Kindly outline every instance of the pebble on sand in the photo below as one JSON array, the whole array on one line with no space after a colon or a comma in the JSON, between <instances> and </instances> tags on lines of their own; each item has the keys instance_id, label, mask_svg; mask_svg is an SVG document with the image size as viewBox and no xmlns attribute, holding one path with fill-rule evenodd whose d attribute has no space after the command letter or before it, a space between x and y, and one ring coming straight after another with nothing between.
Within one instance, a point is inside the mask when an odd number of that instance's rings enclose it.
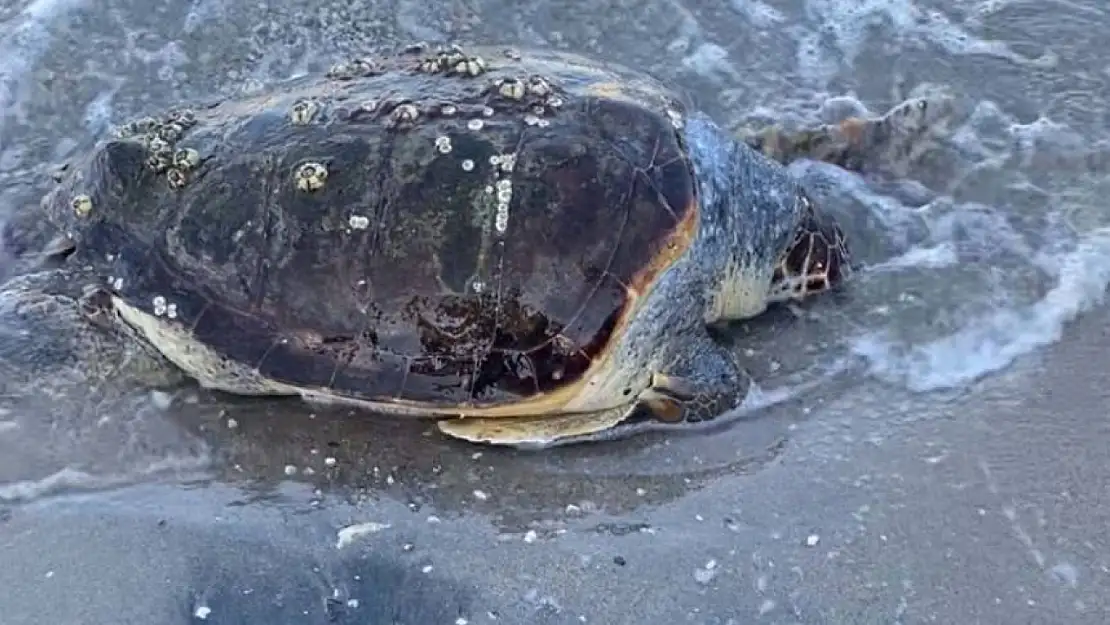
<instances>
[{"instance_id":1,"label":"pebble on sand","mask_svg":"<svg viewBox=\"0 0 1110 625\"><path fill-rule=\"evenodd\" d=\"M391 527L390 523L366 522L348 526L341 529L337 532L337 539L336 548L340 549L352 543L355 539L368 534L376 533Z\"/></svg>"}]
</instances>

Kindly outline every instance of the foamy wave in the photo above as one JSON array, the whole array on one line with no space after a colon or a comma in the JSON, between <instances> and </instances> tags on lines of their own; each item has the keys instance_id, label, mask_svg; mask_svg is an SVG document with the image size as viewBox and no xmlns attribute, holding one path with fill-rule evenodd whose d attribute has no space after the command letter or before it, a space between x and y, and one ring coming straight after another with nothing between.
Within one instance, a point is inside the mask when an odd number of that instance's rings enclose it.
<instances>
[{"instance_id":1,"label":"foamy wave","mask_svg":"<svg viewBox=\"0 0 1110 625\"><path fill-rule=\"evenodd\" d=\"M64 468L52 474L37 480L23 480L0 485L0 502L6 503L27 502L58 494L74 492L84 492L108 489L161 477L197 475L209 466L210 461L207 456L186 456L168 455L141 467L136 467L125 473L99 475L90 473L71 467Z\"/></svg>"},{"instance_id":2,"label":"foamy wave","mask_svg":"<svg viewBox=\"0 0 1110 625\"><path fill-rule=\"evenodd\" d=\"M925 246L915 246L906 252L887 261L875 265L869 268L870 272L883 271L892 271L911 267L926 268L940 268L952 266L958 262L958 256L954 245L946 242L935 245Z\"/></svg>"},{"instance_id":3,"label":"foamy wave","mask_svg":"<svg viewBox=\"0 0 1110 625\"><path fill-rule=\"evenodd\" d=\"M882 236L895 240L898 251L870 266L862 277L864 296L876 301L900 296L907 289L914 294L901 312L893 312L882 329L858 328L847 342L851 353L863 360L868 371L877 378L918 392L958 387L1010 366L1016 359L1060 340L1065 324L1103 303L1110 280L1110 218L1076 228L1072 215L1102 213L1097 193L1091 190L1094 174L1077 170L1071 163L1086 151L1084 138L1066 125L1044 117L1022 125L991 102L981 102L952 137L950 148L969 164L955 181L942 180L943 194L935 193L923 206L912 208L880 193L858 177L813 165L808 169L836 179L837 190L868 211L884 230ZM986 197L990 204L972 200L956 201L954 197ZM916 231L916 242L906 233Z\"/></svg>"},{"instance_id":4,"label":"foamy wave","mask_svg":"<svg viewBox=\"0 0 1110 625\"><path fill-rule=\"evenodd\" d=\"M1001 58L1018 65L1033 67L1052 67L1058 60L1049 50L1043 57L1032 58L1020 55L1007 42L978 38L964 25L955 23L948 15L936 9L919 6L912 0L807 0L805 4L806 15L820 26L815 29L800 29L794 34L798 38L797 59L799 71L803 77L816 82L824 82L830 80L838 67L824 50L823 42L830 37L841 62L846 67L855 67L871 30L880 25L891 27L897 40L917 45L931 44L942 48L950 55L982 55Z\"/></svg>"},{"instance_id":5,"label":"foamy wave","mask_svg":"<svg viewBox=\"0 0 1110 625\"><path fill-rule=\"evenodd\" d=\"M759 0L732 0L731 4L734 9L748 20L753 26L761 28L770 28L775 27L787 21L787 17L777 9Z\"/></svg>"},{"instance_id":6,"label":"foamy wave","mask_svg":"<svg viewBox=\"0 0 1110 625\"><path fill-rule=\"evenodd\" d=\"M828 306L826 334L844 337L841 344L872 377L919 392L956 388L1006 368L1019 358L1060 340L1066 324L1103 303L1110 280L1110 220L1101 199L1110 182L1104 167L1093 167L1107 147L1044 113L1024 124L993 102L982 101L966 108L966 115L936 147L936 157L918 164L941 163L940 170L909 171L930 183L858 175L829 164L803 160L790 168L842 218L856 237L864 267L854 284L851 299L858 307Z\"/></svg>"},{"instance_id":7,"label":"foamy wave","mask_svg":"<svg viewBox=\"0 0 1110 625\"><path fill-rule=\"evenodd\" d=\"M49 46L50 37L46 27L61 16L83 4L83 0L34 0L9 23L4 25L4 34L0 35L0 111L4 112L0 117L0 140L3 136L5 116L21 114L21 87L23 79L30 71L35 60L43 55ZM8 147L0 144L0 151Z\"/></svg>"},{"instance_id":8,"label":"foamy wave","mask_svg":"<svg viewBox=\"0 0 1110 625\"><path fill-rule=\"evenodd\" d=\"M1017 358L1058 341L1067 323L1104 302L1107 288L1110 284L1110 228L1104 228L1084 238L1074 251L1060 258L1060 270L1057 282L1041 299L1030 305L1011 309L1001 309L968 321L961 330L927 343L906 347L877 335L864 336L854 342L853 352L869 361L871 373L881 379L902 384L913 390L925 391L956 387L1007 367Z\"/></svg>"}]
</instances>

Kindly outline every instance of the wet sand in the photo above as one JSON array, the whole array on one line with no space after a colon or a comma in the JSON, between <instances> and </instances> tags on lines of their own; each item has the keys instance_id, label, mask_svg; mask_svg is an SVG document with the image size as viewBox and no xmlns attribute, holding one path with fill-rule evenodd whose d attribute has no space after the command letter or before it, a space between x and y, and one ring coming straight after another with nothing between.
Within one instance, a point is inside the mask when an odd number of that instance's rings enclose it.
<instances>
[{"instance_id":1,"label":"wet sand","mask_svg":"<svg viewBox=\"0 0 1110 625\"><path fill-rule=\"evenodd\" d=\"M544 455L484 452L477 458L459 453L407 460L393 444L354 436L329 447L327 431L310 435L294 429L210 434L231 456L234 473L257 480L249 489L206 482L191 486L151 484L87 496L71 495L5 509L0 517L0 601L8 624L318 623L593 623L864 623L1103 624L1110 613L1110 489L1110 423L1104 370L1110 316L1101 310L1072 325L1061 342L927 415L913 402L889 401L887 412L837 423L815 419L799 423L776 452L735 463L668 471L662 461L655 476L577 472ZM676 439L652 455L692 463L701 451L722 456L719 436ZM575 451L579 468L605 455ZM303 472L295 481L282 480L286 461ZM636 450L617 446L604 453L633 456ZM381 465L365 455L377 446Z\"/></svg>"}]
</instances>

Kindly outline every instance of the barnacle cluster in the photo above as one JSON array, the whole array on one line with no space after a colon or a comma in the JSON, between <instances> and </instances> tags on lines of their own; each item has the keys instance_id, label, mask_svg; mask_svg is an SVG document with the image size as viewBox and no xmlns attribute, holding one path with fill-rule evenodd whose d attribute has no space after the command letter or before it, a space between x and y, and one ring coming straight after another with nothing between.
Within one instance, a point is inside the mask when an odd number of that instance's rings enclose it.
<instances>
[{"instance_id":1,"label":"barnacle cluster","mask_svg":"<svg viewBox=\"0 0 1110 625\"><path fill-rule=\"evenodd\" d=\"M133 139L141 142L147 152L146 166L158 174L164 174L168 184L173 188L181 188L187 183L190 172L200 165L201 157L195 149L177 145L187 131L195 126L197 122L195 114L191 109L182 108L173 110L160 117L145 117L129 122L116 130L116 137L126 139Z\"/></svg>"}]
</instances>

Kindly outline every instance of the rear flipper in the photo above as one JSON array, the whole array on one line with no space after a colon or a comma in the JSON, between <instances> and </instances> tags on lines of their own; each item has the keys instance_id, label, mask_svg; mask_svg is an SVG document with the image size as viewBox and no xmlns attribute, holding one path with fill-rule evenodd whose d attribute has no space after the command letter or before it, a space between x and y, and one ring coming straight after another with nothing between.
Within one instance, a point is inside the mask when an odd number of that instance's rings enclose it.
<instances>
[{"instance_id":1,"label":"rear flipper","mask_svg":"<svg viewBox=\"0 0 1110 625\"><path fill-rule=\"evenodd\" d=\"M43 221L39 212L26 209L20 210L16 209L8 216L0 227L0 280L6 280L13 276L49 268L58 268L73 249L73 241Z\"/></svg>"},{"instance_id":2,"label":"rear flipper","mask_svg":"<svg viewBox=\"0 0 1110 625\"><path fill-rule=\"evenodd\" d=\"M73 267L14 276L0 288L0 425L0 475L5 479L26 479L72 468L88 474L90 480L146 475L170 462L190 461L198 451L191 435L176 424L159 417L166 406L148 391L185 381L167 362L121 334L101 329L86 321L80 300L85 286L97 276L80 274Z\"/></svg>"},{"instance_id":3,"label":"rear flipper","mask_svg":"<svg viewBox=\"0 0 1110 625\"><path fill-rule=\"evenodd\" d=\"M716 341L707 330L701 330L697 335L687 338L687 342L678 347L673 361L662 370L654 373L652 386L640 396L641 403L659 421L673 423L690 424L712 420L739 406L747 395L751 385L750 378L737 361L728 347Z\"/></svg>"},{"instance_id":4,"label":"rear flipper","mask_svg":"<svg viewBox=\"0 0 1110 625\"><path fill-rule=\"evenodd\" d=\"M829 163L857 172L873 168L899 171L931 145L930 138L945 133L957 110L955 97L939 94L923 97L915 97L902 102L880 117L850 117L838 123L791 130L775 125L767 128L740 132L740 137L746 144L769 158L785 165L800 159L810 159Z\"/></svg>"},{"instance_id":5,"label":"rear flipper","mask_svg":"<svg viewBox=\"0 0 1110 625\"><path fill-rule=\"evenodd\" d=\"M164 386L179 383L182 375L152 350L106 327L89 323L90 308L96 305L84 297L85 287L97 278L68 268L41 271L14 277L0 289L0 395L9 398L19 395L44 395L72 391L77 397L96 387Z\"/></svg>"}]
</instances>

